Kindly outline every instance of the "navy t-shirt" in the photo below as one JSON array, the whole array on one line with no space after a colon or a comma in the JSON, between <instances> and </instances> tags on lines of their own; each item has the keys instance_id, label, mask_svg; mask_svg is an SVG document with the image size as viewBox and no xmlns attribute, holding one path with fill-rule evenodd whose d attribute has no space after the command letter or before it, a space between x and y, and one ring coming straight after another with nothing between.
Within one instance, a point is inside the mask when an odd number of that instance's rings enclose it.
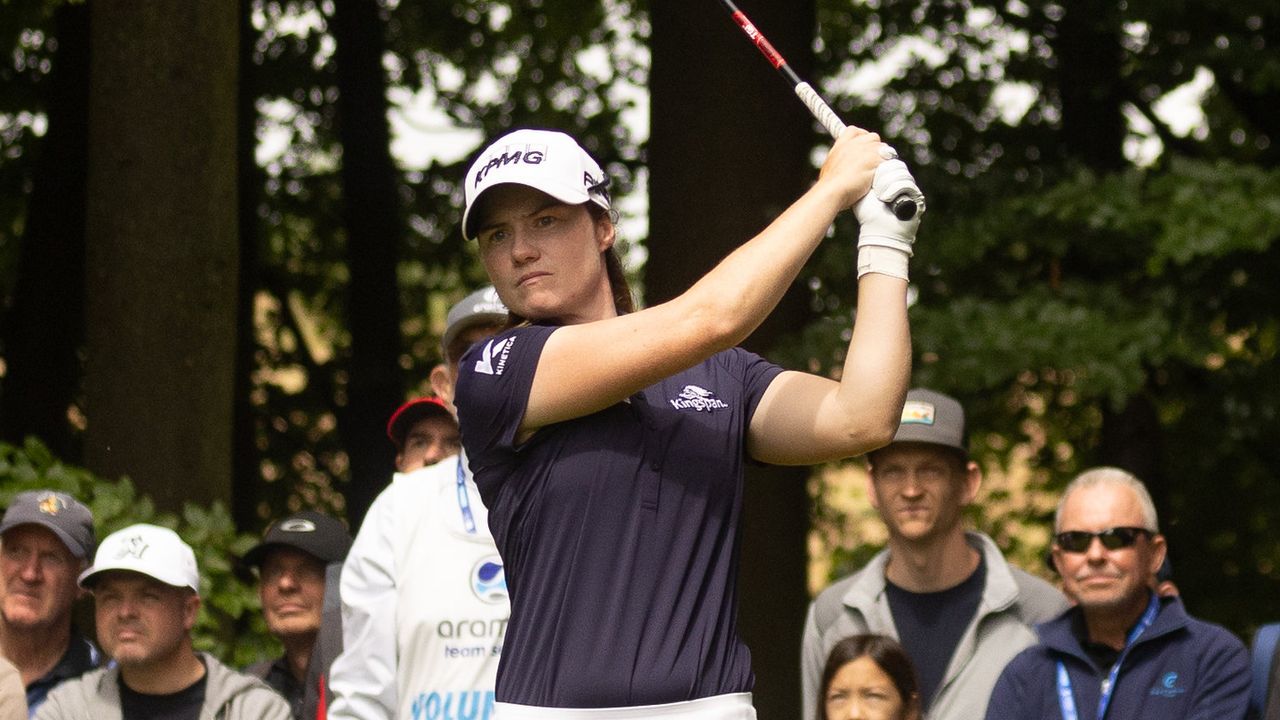
<instances>
[{"instance_id":1,"label":"navy t-shirt","mask_svg":"<svg viewBox=\"0 0 1280 720\"><path fill-rule=\"evenodd\" d=\"M595 414L544 427L519 447L515 441L542 348L555 327L533 326L513 329L472 347L462 359L456 397L464 448L489 515L490 526L503 559L512 608L497 678L496 698L501 702L548 707L617 707L675 702L750 690L753 684L749 652L736 633L736 577L746 431L759 399L782 369L740 349L725 351Z\"/></svg>"},{"instance_id":2,"label":"navy t-shirt","mask_svg":"<svg viewBox=\"0 0 1280 720\"><path fill-rule=\"evenodd\" d=\"M886 581L886 594L900 641L916 668L919 681L920 696L927 711L944 679L947 667L961 638L976 614L985 585L986 570L983 558L979 554L979 564L969 577L956 586L939 592L913 593Z\"/></svg>"},{"instance_id":3,"label":"navy t-shirt","mask_svg":"<svg viewBox=\"0 0 1280 720\"><path fill-rule=\"evenodd\" d=\"M196 682L184 689L171 694L155 695L135 692L120 679L119 684L121 704L121 715L124 720L199 720L206 694L208 676L207 673Z\"/></svg>"}]
</instances>

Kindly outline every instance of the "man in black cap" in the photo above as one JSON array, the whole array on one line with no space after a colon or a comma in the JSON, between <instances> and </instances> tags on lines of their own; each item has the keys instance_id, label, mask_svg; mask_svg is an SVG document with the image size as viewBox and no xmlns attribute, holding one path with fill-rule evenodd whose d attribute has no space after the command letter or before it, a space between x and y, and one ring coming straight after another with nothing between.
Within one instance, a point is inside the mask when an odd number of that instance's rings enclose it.
<instances>
[{"instance_id":1,"label":"man in black cap","mask_svg":"<svg viewBox=\"0 0 1280 720\"><path fill-rule=\"evenodd\" d=\"M76 579L88 564L96 543L92 515L89 509L69 495L51 490L35 490L17 494L0 521L0 652L17 667L26 690L26 700L32 714L43 703L51 688L98 666L102 658L96 647L73 628L72 617L74 602L82 595Z\"/></svg>"},{"instance_id":2,"label":"man in black cap","mask_svg":"<svg viewBox=\"0 0 1280 720\"><path fill-rule=\"evenodd\" d=\"M244 563L259 570L259 594L269 631L282 642L286 654L273 661L265 661L249 668L247 672L263 679L288 699L295 719L316 718L325 704L327 667L312 667L325 604L326 568L345 559L353 538L339 520L315 511L302 511L280 519L268 529L261 542L246 553Z\"/></svg>"},{"instance_id":3,"label":"man in black cap","mask_svg":"<svg viewBox=\"0 0 1280 720\"><path fill-rule=\"evenodd\" d=\"M885 634L900 640L919 673L920 700L930 720L966 720L983 716L989 695L1002 669L1020 650L1037 642L1031 625L1054 617L1067 607L1064 597L1049 584L1009 565L994 542L983 534L965 531L962 510L976 498L981 481L981 468L969 458L964 412L957 400L927 389L909 390L894 441L868 455L868 496L888 529L888 546L859 571L824 590L811 605L805 628L802 652L804 717L814 717L821 674L830 649L842 638L861 633Z\"/></svg>"}]
</instances>

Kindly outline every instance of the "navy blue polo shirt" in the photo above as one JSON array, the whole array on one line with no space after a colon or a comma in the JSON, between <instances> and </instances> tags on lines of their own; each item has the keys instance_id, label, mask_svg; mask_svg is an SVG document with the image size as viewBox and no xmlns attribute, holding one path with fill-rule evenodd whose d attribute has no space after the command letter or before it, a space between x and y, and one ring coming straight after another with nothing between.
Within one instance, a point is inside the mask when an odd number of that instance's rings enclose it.
<instances>
[{"instance_id":1,"label":"navy blue polo shirt","mask_svg":"<svg viewBox=\"0 0 1280 720\"><path fill-rule=\"evenodd\" d=\"M503 560L512 607L497 679L496 698L502 702L548 707L617 707L675 702L750 690L753 684L749 651L736 634L736 580L746 431L759 399L782 369L742 349L727 350L595 414L544 427L519 447L515 442L540 354L554 327L532 326L510 330L472 347L462 359L456 397L464 445Z\"/></svg>"},{"instance_id":2,"label":"navy blue polo shirt","mask_svg":"<svg viewBox=\"0 0 1280 720\"><path fill-rule=\"evenodd\" d=\"M102 655L96 646L72 627L67 648L60 659L49 672L25 686L26 700L30 716L34 716L35 712L45 701L49 692L62 682L74 679L85 673L98 667L103 661Z\"/></svg>"}]
</instances>

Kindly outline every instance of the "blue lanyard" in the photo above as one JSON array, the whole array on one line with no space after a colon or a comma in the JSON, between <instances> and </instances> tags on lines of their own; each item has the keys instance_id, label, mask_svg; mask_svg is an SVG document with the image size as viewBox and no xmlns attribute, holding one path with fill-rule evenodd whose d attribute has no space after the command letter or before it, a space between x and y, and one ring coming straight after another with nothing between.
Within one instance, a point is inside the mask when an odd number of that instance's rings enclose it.
<instances>
[{"instance_id":1,"label":"blue lanyard","mask_svg":"<svg viewBox=\"0 0 1280 720\"><path fill-rule=\"evenodd\" d=\"M1126 640L1125 646L1102 685L1096 716L1098 720L1102 720L1106 714L1122 662L1130 647L1154 621L1159 611L1159 598L1153 593L1146 610L1137 624L1130 632ZM1058 696L1063 720L1078 720L1070 678L1063 662L1057 661L1057 682Z\"/></svg>"},{"instance_id":2,"label":"blue lanyard","mask_svg":"<svg viewBox=\"0 0 1280 720\"><path fill-rule=\"evenodd\" d=\"M469 501L469 494L466 487L466 480L463 465L465 458L460 453L457 457L456 475L457 479L456 486L457 498L464 527L469 534L477 534L476 525Z\"/></svg>"}]
</instances>

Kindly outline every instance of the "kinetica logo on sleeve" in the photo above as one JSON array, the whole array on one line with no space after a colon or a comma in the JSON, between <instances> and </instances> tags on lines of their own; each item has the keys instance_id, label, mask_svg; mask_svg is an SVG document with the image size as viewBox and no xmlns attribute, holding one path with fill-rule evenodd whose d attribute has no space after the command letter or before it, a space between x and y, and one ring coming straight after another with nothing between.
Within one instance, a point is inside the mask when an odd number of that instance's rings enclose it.
<instances>
[{"instance_id":1,"label":"kinetica logo on sleeve","mask_svg":"<svg viewBox=\"0 0 1280 720\"><path fill-rule=\"evenodd\" d=\"M481 358L475 362L474 369L476 373L498 376L502 375L510 352L515 342L515 337L509 337L499 341L489 340L483 349Z\"/></svg>"}]
</instances>

